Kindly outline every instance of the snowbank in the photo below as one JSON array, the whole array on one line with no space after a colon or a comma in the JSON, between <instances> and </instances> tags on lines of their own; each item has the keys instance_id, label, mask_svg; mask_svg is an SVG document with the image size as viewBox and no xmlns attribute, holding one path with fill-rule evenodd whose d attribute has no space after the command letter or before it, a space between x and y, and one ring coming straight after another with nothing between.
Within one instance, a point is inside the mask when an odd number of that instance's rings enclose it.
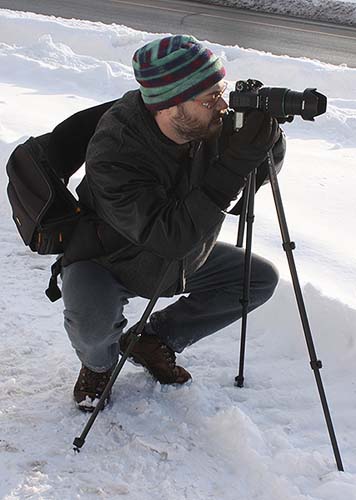
<instances>
[{"instance_id":1,"label":"snowbank","mask_svg":"<svg viewBox=\"0 0 356 500\"><path fill-rule=\"evenodd\" d=\"M203 3L221 5L277 14L287 15L301 18L348 25L356 25L356 0L288 0L287 2L283 0L197 0Z\"/></svg>"}]
</instances>

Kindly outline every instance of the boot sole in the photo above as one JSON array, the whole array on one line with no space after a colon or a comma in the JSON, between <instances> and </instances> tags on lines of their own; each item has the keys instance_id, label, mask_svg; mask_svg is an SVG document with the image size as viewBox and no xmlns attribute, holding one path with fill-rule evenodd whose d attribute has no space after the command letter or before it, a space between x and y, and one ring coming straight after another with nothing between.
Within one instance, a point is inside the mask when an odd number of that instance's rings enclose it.
<instances>
[{"instance_id":1,"label":"boot sole","mask_svg":"<svg viewBox=\"0 0 356 500\"><path fill-rule=\"evenodd\" d=\"M74 400L76 407L81 411L87 413L92 413L95 409L97 405L97 404L89 406L86 406L85 401L84 399L82 402L78 402ZM105 400L103 408L99 411L103 411L110 403L111 399L110 398ZM96 402L95 401L99 402L99 398L97 398L92 402Z\"/></svg>"}]
</instances>

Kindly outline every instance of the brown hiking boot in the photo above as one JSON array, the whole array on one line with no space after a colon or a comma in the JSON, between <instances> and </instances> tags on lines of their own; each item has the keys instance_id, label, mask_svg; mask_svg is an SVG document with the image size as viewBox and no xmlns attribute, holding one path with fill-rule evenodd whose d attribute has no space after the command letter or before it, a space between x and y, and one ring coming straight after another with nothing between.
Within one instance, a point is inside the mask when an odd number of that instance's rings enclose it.
<instances>
[{"instance_id":1,"label":"brown hiking boot","mask_svg":"<svg viewBox=\"0 0 356 500\"><path fill-rule=\"evenodd\" d=\"M191 379L191 374L182 367L176 365L176 357L174 351L161 341L157 335L150 335L143 333L134 346L128 358L137 364L141 365L147 369L154 378L162 384L183 384ZM131 337L129 331L121 337L120 341L121 351L125 352L129 344Z\"/></svg>"},{"instance_id":2,"label":"brown hiking boot","mask_svg":"<svg viewBox=\"0 0 356 500\"><path fill-rule=\"evenodd\" d=\"M110 378L113 368L106 372L98 373L93 371L83 365L80 371L76 384L75 384L73 393L74 399L79 409L83 411L92 412L96 406ZM110 392L105 400L104 407L110 402L111 390Z\"/></svg>"}]
</instances>

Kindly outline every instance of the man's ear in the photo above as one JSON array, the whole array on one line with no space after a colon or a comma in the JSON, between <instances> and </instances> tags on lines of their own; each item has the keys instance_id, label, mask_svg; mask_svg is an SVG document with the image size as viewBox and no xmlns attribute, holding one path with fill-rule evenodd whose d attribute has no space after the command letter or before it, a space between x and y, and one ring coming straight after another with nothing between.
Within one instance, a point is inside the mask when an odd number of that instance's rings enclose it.
<instances>
[{"instance_id":1,"label":"man's ear","mask_svg":"<svg viewBox=\"0 0 356 500\"><path fill-rule=\"evenodd\" d=\"M177 111L177 106L173 106L168 108L167 108L157 111L156 118L158 121L166 123L170 121L171 117L175 116Z\"/></svg>"},{"instance_id":2,"label":"man's ear","mask_svg":"<svg viewBox=\"0 0 356 500\"><path fill-rule=\"evenodd\" d=\"M176 106L172 106L161 111L166 111L167 116L172 116L176 115L177 110L177 106L175 105Z\"/></svg>"}]
</instances>

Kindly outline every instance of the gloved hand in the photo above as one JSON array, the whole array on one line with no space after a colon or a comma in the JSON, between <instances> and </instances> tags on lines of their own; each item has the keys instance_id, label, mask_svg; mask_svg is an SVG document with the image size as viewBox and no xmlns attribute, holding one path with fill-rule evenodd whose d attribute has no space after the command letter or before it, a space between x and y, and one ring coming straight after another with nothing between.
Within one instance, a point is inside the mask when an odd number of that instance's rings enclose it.
<instances>
[{"instance_id":1,"label":"gloved hand","mask_svg":"<svg viewBox=\"0 0 356 500\"><path fill-rule=\"evenodd\" d=\"M220 142L221 148L220 158L210 166L207 171L201 186L203 190L209 197L213 201L221 208L225 210L233 199L235 199L247 181L247 177L252 171L260 166L265 161L268 152L278 140L281 134L277 120L273 118L268 114L258 110L254 110L246 116L244 125L240 130L224 136Z\"/></svg>"},{"instance_id":2,"label":"gloved hand","mask_svg":"<svg viewBox=\"0 0 356 500\"><path fill-rule=\"evenodd\" d=\"M266 159L268 151L272 148L279 138L281 133L277 120L268 114L258 110L252 110L245 118L245 122L242 128L238 131L232 133L227 141L227 147L222 151L221 158L221 162L230 170L243 177L248 175Z\"/></svg>"}]
</instances>

